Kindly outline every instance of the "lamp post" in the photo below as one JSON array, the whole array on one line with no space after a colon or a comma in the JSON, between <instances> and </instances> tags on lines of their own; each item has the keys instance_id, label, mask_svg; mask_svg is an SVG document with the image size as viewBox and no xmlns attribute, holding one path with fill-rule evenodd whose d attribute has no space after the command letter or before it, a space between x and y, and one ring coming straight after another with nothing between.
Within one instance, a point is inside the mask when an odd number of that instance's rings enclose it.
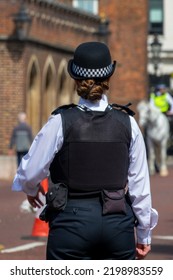
<instances>
[{"instance_id":1,"label":"lamp post","mask_svg":"<svg viewBox=\"0 0 173 280\"><path fill-rule=\"evenodd\" d=\"M153 38L153 40L151 44L150 43L151 48L152 58L154 69L155 76L157 76L158 68L160 61L160 56L162 44L159 41L158 36L156 33Z\"/></svg>"},{"instance_id":2,"label":"lamp post","mask_svg":"<svg viewBox=\"0 0 173 280\"><path fill-rule=\"evenodd\" d=\"M15 26L15 35L17 39L22 40L26 39L27 36L29 31L32 20L27 11L24 5L22 4L19 10L19 12L13 15L13 19Z\"/></svg>"},{"instance_id":3,"label":"lamp post","mask_svg":"<svg viewBox=\"0 0 173 280\"><path fill-rule=\"evenodd\" d=\"M100 16L100 22L98 28L98 29L94 34L98 36L99 40L101 40L106 44L107 44L108 38L108 37L110 34L109 27L108 29L109 25L109 21L106 17L104 13L103 12Z\"/></svg>"}]
</instances>

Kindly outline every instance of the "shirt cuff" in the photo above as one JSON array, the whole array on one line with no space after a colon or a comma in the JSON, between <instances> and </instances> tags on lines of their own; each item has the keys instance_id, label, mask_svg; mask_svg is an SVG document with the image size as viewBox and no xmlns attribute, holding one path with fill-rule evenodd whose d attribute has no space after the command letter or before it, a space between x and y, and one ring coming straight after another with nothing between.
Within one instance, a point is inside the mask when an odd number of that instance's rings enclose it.
<instances>
[{"instance_id":1,"label":"shirt cuff","mask_svg":"<svg viewBox=\"0 0 173 280\"><path fill-rule=\"evenodd\" d=\"M19 182L18 177L17 179L15 175L15 177L12 185L12 191L23 191L23 190Z\"/></svg>"},{"instance_id":2,"label":"shirt cuff","mask_svg":"<svg viewBox=\"0 0 173 280\"><path fill-rule=\"evenodd\" d=\"M39 184L36 186L32 188L30 188L27 186L25 185L27 184L23 184L20 182L20 178L16 175L13 182L12 187L12 191L21 191L28 195L35 197L37 194L39 186Z\"/></svg>"},{"instance_id":3,"label":"shirt cuff","mask_svg":"<svg viewBox=\"0 0 173 280\"><path fill-rule=\"evenodd\" d=\"M139 227L138 225L136 229L137 239L137 243L142 244L151 244L151 242L152 230L154 229L158 222L158 213L155 209L151 208L150 221L150 226L148 229L142 228L139 224Z\"/></svg>"},{"instance_id":4,"label":"shirt cuff","mask_svg":"<svg viewBox=\"0 0 173 280\"><path fill-rule=\"evenodd\" d=\"M151 244L151 230L146 230L137 228L136 230L137 238L137 243L142 244Z\"/></svg>"}]
</instances>

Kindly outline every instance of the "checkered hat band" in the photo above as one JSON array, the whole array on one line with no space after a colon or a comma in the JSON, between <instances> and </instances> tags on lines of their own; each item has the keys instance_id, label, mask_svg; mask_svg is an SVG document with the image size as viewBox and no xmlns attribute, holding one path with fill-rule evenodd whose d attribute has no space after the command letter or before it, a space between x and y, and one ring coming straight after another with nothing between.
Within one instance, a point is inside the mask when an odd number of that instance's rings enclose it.
<instances>
[{"instance_id":1,"label":"checkered hat band","mask_svg":"<svg viewBox=\"0 0 173 280\"><path fill-rule=\"evenodd\" d=\"M93 69L85 68L78 66L73 63L72 67L73 73L81 77L88 78L92 77L98 78L107 77L110 73L111 75L112 70L113 66L112 68L112 63L109 65L103 68Z\"/></svg>"}]
</instances>

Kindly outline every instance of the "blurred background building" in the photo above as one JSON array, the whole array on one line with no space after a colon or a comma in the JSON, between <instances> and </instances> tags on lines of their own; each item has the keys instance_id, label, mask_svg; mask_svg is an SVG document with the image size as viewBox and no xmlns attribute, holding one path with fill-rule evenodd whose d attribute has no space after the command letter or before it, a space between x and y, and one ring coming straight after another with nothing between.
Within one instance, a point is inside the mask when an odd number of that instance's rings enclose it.
<instances>
[{"instance_id":1,"label":"blurred background building","mask_svg":"<svg viewBox=\"0 0 173 280\"><path fill-rule=\"evenodd\" d=\"M167 0L148 0L149 6L149 18L148 25L149 23L148 38L148 59L149 86L154 86L159 83L164 83L172 92L173 88L173 26L172 21L173 1Z\"/></svg>"},{"instance_id":2,"label":"blurred background building","mask_svg":"<svg viewBox=\"0 0 173 280\"><path fill-rule=\"evenodd\" d=\"M10 0L0 0L0 9L1 13L0 22L0 108L1 115L0 122L0 164L3 164L5 171L5 162L10 163L7 154L11 131L16 123L17 114L22 111L26 112L34 135L38 132L53 110L60 105L78 101L73 80L67 75L67 64L78 44L87 41L101 41L106 43L110 48L113 60L117 60L117 69L111 81L109 100L113 102L125 104L129 102L133 103L132 109L135 109L138 101L147 97L149 87L162 78L171 88L173 68L173 37L171 17L171 13L173 6L173 1L167 0L125 0L121 1L117 0ZM156 43L157 50L151 47L153 42L159 43L159 51ZM4 176L5 172L1 170L0 177Z\"/></svg>"}]
</instances>

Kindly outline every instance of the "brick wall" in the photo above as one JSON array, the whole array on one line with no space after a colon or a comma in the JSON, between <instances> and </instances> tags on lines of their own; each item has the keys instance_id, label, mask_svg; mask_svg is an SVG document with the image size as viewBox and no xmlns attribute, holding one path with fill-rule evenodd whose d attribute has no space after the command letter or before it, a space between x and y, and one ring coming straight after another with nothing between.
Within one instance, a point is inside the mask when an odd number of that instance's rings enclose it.
<instances>
[{"instance_id":1,"label":"brick wall","mask_svg":"<svg viewBox=\"0 0 173 280\"><path fill-rule=\"evenodd\" d=\"M29 61L33 54L37 57L41 75L41 87L43 87L43 71L47 57L51 56L54 62L57 76L58 67L60 62L64 57L67 60L71 58L74 48L83 41L97 40L96 36L92 34L94 30L98 30L99 21L99 17L94 16L83 13L78 13L69 5L65 10L64 5L60 6L53 5L45 1L31 0L24 0L25 4L32 19L32 25L29 34L32 42L18 42L14 40L14 26L12 18L12 15L19 11L20 1L7 0L0 0L0 9L3 13L0 19L0 53L1 57L0 64L0 79L1 84L0 99L1 124L0 143L0 154L7 154L10 136L13 128L17 121L17 115L19 111L26 111L26 74ZM67 4L71 2L68 0Z\"/></svg>"},{"instance_id":2,"label":"brick wall","mask_svg":"<svg viewBox=\"0 0 173 280\"><path fill-rule=\"evenodd\" d=\"M7 149L9 142L9 136L11 132L12 127L16 121L17 113L23 110L23 94L24 76L23 72L24 66L24 62L22 58L17 55L20 53L20 46L15 44L13 47L13 50L7 51L7 44L1 42L0 49L0 58L1 56L0 65L1 88L0 97L0 101L1 123L0 146L0 155Z\"/></svg>"},{"instance_id":3,"label":"brick wall","mask_svg":"<svg viewBox=\"0 0 173 280\"><path fill-rule=\"evenodd\" d=\"M50 4L46 4L46 1L34 0L26 0L24 1L32 18L32 24L29 35L33 41L24 44L21 42L7 40L7 38L13 34L14 27L11 15L18 11L20 1L8 0L0 0L0 7L1 12L0 23L0 82L1 86L0 95L0 110L1 114L0 123L1 127L0 140L0 155L7 154L9 139L12 129L16 123L16 118L18 112L26 109L26 72L30 57L34 54L38 58L41 75L43 78L43 70L47 56L52 56L57 71L60 62L62 58L69 59L72 55L73 49L80 43L84 41L97 40L101 39L92 33L99 28L100 19L98 16L90 15L84 12L78 12L70 6L71 1L55 1L63 3L62 7ZM132 101L135 109L135 104L141 99L145 97L147 90L147 79L146 70L147 56L146 52L147 32L147 0L135 0L131 1L125 0L121 1L117 0L99 0L99 11L100 15L108 17L110 21L109 28L111 32L108 41L112 54L112 58L118 61L116 72L111 80L111 87L109 97L111 102L124 103ZM64 3L69 5L64 9ZM38 40L39 44L33 42Z\"/></svg>"},{"instance_id":4,"label":"brick wall","mask_svg":"<svg viewBox=\"0 0 173 280\"><path fill-rule=\"evenodd\" d=\"M113 78L112 81L111 99L115 101L124 103L130 99L135 105L139 99L143 99L147 92L147 72L146 74L147 51L146 47L147 41L147 17L148 9L146 0L135 0L131 1L125 0L121 1L117 0L112 1L106 0L104 1L100 1L100 9L101 13L105 13L109 17L110 21L110 25L111 35L109 39L109 44L111 48L113 57L118 62L117 67L116 73Z\"/></svg>"}]
</instances>

